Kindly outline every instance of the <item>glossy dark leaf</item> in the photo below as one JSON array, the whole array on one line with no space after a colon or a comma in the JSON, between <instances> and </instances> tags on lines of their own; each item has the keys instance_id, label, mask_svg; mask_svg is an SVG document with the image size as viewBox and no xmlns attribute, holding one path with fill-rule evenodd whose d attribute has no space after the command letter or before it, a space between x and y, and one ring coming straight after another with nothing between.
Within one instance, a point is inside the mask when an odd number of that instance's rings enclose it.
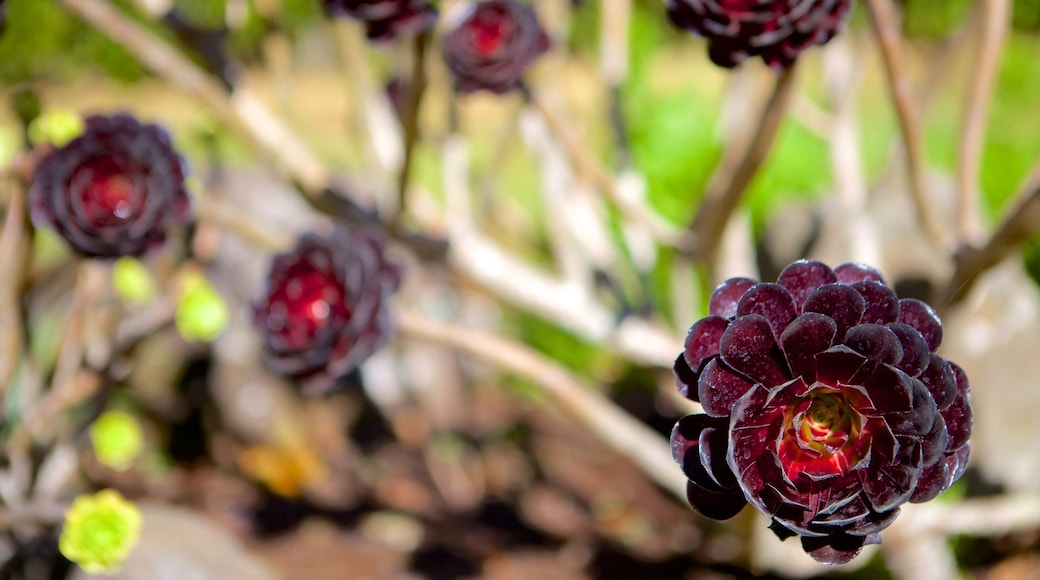
<instances>
[{"instance_id":1,"label":"glossy dark leaf","mask_svg":"<svg viewBox=\"0 0 1040 580\"><path fill-rule=\"evenodd\" d=\"M807 383L813 383L817 378L817 368L816 355L828 349L833 343L837 327L832 319L819 313L806 313L796 318L784 331L780 337L780 346L785 355L793 377L802 376Z\"/></svg>"},{"instance_id":2,"label":"glossy dark leaf","mask_svg":"<svg viewBox=\"0 0 1040 580\"><path fill-rule=\"evenodd\" d=\"M804 305L804 312L818 312L833 318L837 326L837 337L839 341L844 338L845 332L854 325L859 323L865 310L865 302L861 294L849 286L838 284L831 284L820 287L807 298Z\"/></svg>"},{"instance_id":3,"label":"glossy dark leaf","mask_svg":"<svg viewBox=\"0 0 1040 580\"><path fill-rule=\"evenodd\" d=\"M752 385L744 378L733 373L718 359L712 359L700 375L697 387L698 398L707 414L714 416L728 418L736 401L745 394Z\"/></svg>"},{"instance_id":4,"label":"glossy dark leaf","mask_svg":"<svg viewBox=\"0 0 1040 580\"><path fill-rule=\"evenodd\" d=\"M779 337L787 326L796 315L795 302L791 295L784 287L777 284L765 283L755 285L746 292L738 303L737 313L738 317L750 314L759 314L768 320L775 337Z\"/></svg>"},{"instance_id":5,"label":"glossy dark leaf","mask_svg":"<svg viewBox=\"0 0 1040 580\"><path fill-rule=\"evenodd\" d=\"M757 283L756 281L751 279L738 277L729 279L720 284L713 292L709 301L709 314L715 316L720 316L726 318L732 318L736 316L738 303L745 292Z\"/></svg>"},{"instance_id":6,"label":"glossy dark leaf","mask_svg":"<svg viewBox=\"0 0 1040 580\"><path fill-rule=\"evenodd\" d=\"M782 384L789 379L786 364L774 337L772 329L767 319L759 315L752 314L734 319L722 337L720 354L722 359L729 367L745 376L753 382L770 386Z\"/></svg>"},{"instance_id":7,"label":"glossy dark leaf","mask_svg":"<svg viewBox=\"0 0 1040 580\"><path fill-rule=\"evenodd\" d=\"M912 326L920 332L930 350L934 352L942 344L942 325L938 316L932 308L920 300L912 299L901 299L900 305L899 321Z\"/></svg>"},{"instance_id":8,"label":"glossy dark leaf","mask_svg":"<svg viewBox=\"0 0 1040 580\"><path fill-rule=\"evenodd\" d=\"M865 310L861 322L885 325L897 321L899 313L899 300L893 291L879 282L865 281L850 285L861 294L865 302Z\"/></svg>"},{"instance_id":9,"label":"glossy dark leaf","mask_svg":"<svg viewBox=\"0 0 1040 580\"><path fill-rule=\"evenodd\" d=\"M795 305L799 313L802 312L805 300L817 289L823 285L835 283L838 279L829 267L821 262L808 260L799 260L787 266L777 278L777 284L787 289L793 297Z\"/></svg>"},{"instance_id":10,"label":"glossy dark leaf","mask_svg":"<svg viewBox=\"0 0 1040 580\"><path fill-rule=\"evenodd\" d=\"M900 340L903 352L903 357L895 366L911 376L917 377L929 365L931 353L925 340L916 329L904 323L896 322L886 325Z\"/></svg>"},{"instance_id":11,"label":"glossy dark leaf","mask_svg":"<svg viewBox=\"0 0 1040 580\"><path fill-rule=\"evenodd\" d=\"M836 267L834 270L835 275L840 283L850 285L860 282L878 282L884 284L886 283L883 276L875 269L867 265L859 263L845 263Z\"/></svg>"}]
</instances>

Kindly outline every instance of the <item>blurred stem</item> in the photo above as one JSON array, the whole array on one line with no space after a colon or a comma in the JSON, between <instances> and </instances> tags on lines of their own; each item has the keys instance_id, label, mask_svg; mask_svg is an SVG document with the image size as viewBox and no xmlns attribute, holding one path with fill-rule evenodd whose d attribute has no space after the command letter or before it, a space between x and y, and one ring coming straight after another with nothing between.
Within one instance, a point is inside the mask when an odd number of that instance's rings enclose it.
<instances>
[{"instance_id":1,"label":"blurred stem","mask_svg":"<svg viewBox=\"0 0 1040 580\"><path fill-rule=\"evenodd\" d=\"M770 152L786 112L788 102L796 84L797 63L782 71L766 104L747 150L734 172L732 177L724 187L706 189L698 212L690 226L696 241L696 254L707 266L709 273L713 274L716 270L719 248L730 217L737 208L749 185ZM710 284L715 275L709 275L704 282Z\"/></svg>"},{"instance_id":2,"label":"blurred stem","mask_svg":"<svg viewBox=\"0 0 1040 580\"><path fill-rule=\"evenodd\" d=\"M23 302L24 291L27 284L27 273L29 269L34 230L30 223L26 200L25 185L15 178L7 178L11 192L0 238L0 282L0 400L2 400L22 361L26 337L26 314Z\"/></svg>"},{"instance_id":3,"label":"blurred stem","mask_svg":"<svg viewBox=\"0 0 1040 580\"><path fill-rule=\"evenodd\" d=\"M920 118L914 102L909 78L907 73L895 9L892 0L865 0L872 19L876 35L880 44L891 94L898 118L906 152L907 169L910 181L910 193L919 221L927 236L938 249L946 248L945 239L932 211L929 200L923 137Z\"/></svg>"},{"instance_id":4,"label":"blurred stem","mask_svg":"<svg viewBox=\"0 0 1040 580\"><path fill-rule=\"evenodd\" d=\"M51 383L51 390L34 405L26 409L23 419L16 427L7 442L6 447L11 456L25 454L30 447L38 429L51 426L54 420L71 407L87 399L100 387L101 382L99 374L82 368L88 323L88 318L97 312L97 300L108 284L109 268L106 264L93 260L85 259L80 262L70 313L70 319L62 340L60 351Z\"/></svg>"},{"instance_id":5,"label":"blurred stem","mask_svg":"<svg viewBox=\"0 0 1040 580\"><path fill-rule=\"evenodd\" d=\"M965 296L977 278L984 272L1014 252L1040 229L1040 162L1038 162L1022 190L1013 208L981 247L966 247L956 257L954 274L946 285L939 288L932 303L942 310L951 303L957 302Z\"/></svg>"},{"instance_id":6,"label":"blurred stem","mask_svg":"<svg viewBox=\"0 0 1040 580\"><path fill-rule=\"evenodd\" d=\"M397 326L401 333L413 338L436 342L492 363L531 381L557 405L580 422L596 437L639 467L653 481L684 503L686 499L686 479L672 460L668 441L599 394L594 387L583 383L562 366L529 347L494 334L429 319L414 313L401 311L396 314Z\"/></svg>"},{"instance_id":7,"label":"blurred stem","mask_svg":"<svg viewBox=\"0 0 1040 580\"><path fill-rule=\"evenodd\" d=\"M397 185L397 204L392 222L395 226L398 225L406 209L407 191L414 163L414 156L419 134L419 120L422 101L428 82L426 71L427 54L432 35L431 31L427 30L417 34L414 40L412 59L412 71L409 86L409 99L403 117L403 158Z\"/></svg>"},{"instance_id":8,"label":"blurred stem","mask_svg":"<svg viewBox=\"0 0 1040 580\"><path fill-rule=\"evenodd\" d=\"M635 222L644 225L655 239L661 244L679 248L686 248L689 244L687 237L677 228L670 224L646 205L634 201L620 191L614 175L595 158L574 136L566 127L561 119L545 102L525 88L526 94L531 104L543 118L550 130L560 142L577 171L588 179L616 206Z\"/></svg>"},{"instance_id":9,"label":"blurred stem","mask_svg":"<svg viewBox=\"0 0 1040 580\"><path fill-rule=\"evenodd\" d=\"M1011 0L981 0L982 16L979 28L979 45L973 73L968 76L970 86L965 106L959 154L957 181L957 218L961 242L967 242L977 238L980 233L979 200L979 171L988 114L1005 42L1011 22Z\"/></svg>"}]
</instances>

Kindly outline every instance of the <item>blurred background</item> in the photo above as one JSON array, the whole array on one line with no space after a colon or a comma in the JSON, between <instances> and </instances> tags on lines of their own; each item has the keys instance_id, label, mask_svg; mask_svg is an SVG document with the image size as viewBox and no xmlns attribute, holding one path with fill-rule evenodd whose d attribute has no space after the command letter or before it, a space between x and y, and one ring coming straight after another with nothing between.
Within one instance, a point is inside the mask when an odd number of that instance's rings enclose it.
<instances>
[{"instance_id":1,"label":"blurred background","mask_svg":"<svg viewBox=\"0 0 1040 580\"><path fill-rule=\"evenodd\" d=\"M445 0L426 60L428 80L412 144L405 137L416 40L369 44L358 22L327 19L319 0L6 0L0 37L0 205L9 208L23 158L90 114L126 111L167 128L189 164L196 223L167 248L142 260L134 274L101 267L90 292L82 292L78 261L49 229L32 235L24 303L27 339L18 373L2 386L4 450L0 462L0 578L87 578L56 551L61 511L78 493L113 487L140 506L145 519L139 545L116 578L958 578L1040 578L1040 306L1040 237L1033 236L1040 144L1040 0L1015 0L993 33L991 0L896 1L902 67L919 130L927 208L948 238L937 248L916 216L904 136L872 22L861 1L839 38L803 54L773 142L726 222L717 257L703 261L683 238L708 191L725 191L767 113L779 76L755 59L730 72L710 64L705 42L671 26L659 0L533 0L554 47L526 75L532 95L453 94L437 41L461 3ZM930 300L945 320L943 356L963 366L972 382L976 422L968 474L932 504L908 507L879 546L839 569L818 566L792 541L779 543L753 509L723 523L697 516L681 497L682 477L618 450L635 425L655 437L646 457L668 456L667 437L677 418L694 409L676 394L670 367L689 325L705 314L709 290L728 275L772 279L788 263L801 257L873 263L903 295ZM404 322L399 336L331 394L309 398L264 368L249 312L272 256L304 231L325 231L333 220L391 224L393 255L407 273L394 308L440 321L435 329ZM228 321L211 337L187 336L178 322L184 277L201 275L217 292ZM90 426L112 409L131 416L142 446L128 467L101 459ZM583 407L554 386L555 370L609 408ZM967 188L979 214L974 223L958 226L958 192ZM172 47L184 61L157 67L146 49L156 44ZM59 374L84 378L78 390L51 398ZM117 20L82 17L96 4L116 7ZM992 73L979 63L987 41L999 48ZM125 24L144 30L142 44L126 46ZM31 446L11 445L19 425L29 425ZM985 129L974 139L964 129L974 114ZM119 284L152 288L133 300ZM980 84L992 91L988 104L971 96Z\"/></svg>"}]
</instances>

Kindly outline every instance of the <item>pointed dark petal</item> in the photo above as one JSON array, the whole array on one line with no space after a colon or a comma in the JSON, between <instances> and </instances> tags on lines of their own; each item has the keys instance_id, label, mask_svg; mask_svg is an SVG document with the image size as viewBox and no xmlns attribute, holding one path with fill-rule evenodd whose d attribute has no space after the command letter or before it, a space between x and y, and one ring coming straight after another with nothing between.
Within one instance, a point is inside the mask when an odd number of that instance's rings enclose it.
<instances>
[{"instance_id":1,"label":"pointed dark petal","mask_svg":"<svg viewBox=\"0 0 1040 580\"><path fill-rule=\"evenodd\" d=\"M727 319L716 316L709 316L696 322L690 327L685 340L683 354L690 369L695 372L699 372L705 360L719 354L720 342L725 331L729 324Z\"/></svg>"},{"instance_id":2,"label":"pointed dark petal","mask_svg":"<svg viewBox=\"0 0 1040 580\"><path fill-rule=\"evenodd\" d=\"M971 443L969 442L963 446L946 456L946 460L951 469L951 478L953 482L957 481L964 473L967 467L970 454Z\"/></svg>"},{"instance_id":3,"label":"pointed dark petal","mask_svg":"<svg viewBox=\"0 0 1040 580\"><path fill-rule=\"evenodd\" d=\"M698 443L698 450L700 454L700 462L710 478L722 489L733 489L737 488L737 482L727 463L728 437L728 424L724 427L712 427L706 428L701 431Z\"/></svg>"},{"instance_id":4,"label":"pointed dark petal","mask_svg":"<svg viewBox=\"0 0 1040 580\"><path fill-rule=\"evenodd\" d=\"M718 417L728 417L736 401L741 397L751 388L752 384L742 377L732 372L718 359L712 359L705 367L699 378L696 389L698 397L706 413Z\"/></svg>"},{"instance_id":5,"label":"pointed dark petal","mask_svg":"<svg viewBox=\"0 0 1040 580\"><path fill-rule=\"evenodd\" d=\"M727 520L737 515L748 503L740 489L732 491L714 491L700 486L690 480L687 484L687 498L690 504L697 512L706 517L717 520Z\"/></svg>"},{"instance_id":6,"label":"pointed dark petal","mask_svg":"<svg viewBox=\"0 0 1040 580\"><path fill-rule=\"evenodd\" d=\"M798 535L798 533L789 529L780 522L774 518L771 522L769 529L782 541L794 536Z\"/></svg>"},{"instance_id":7,"label":"pointed dark petal","mask_svg":"<svg viewBox=\"0 0 1040 580\"><path fill-rule=\"evenodd\" d=\"M886 414L912 411L913 406L913 387L911 383L913 379L904 372L889 365L881 365L863 381L863 388L876 410Z\"/></svg>"},{"instance_id":8,"label":"pointed dark petal","mask_svg":"<svg viewBox=\"0 0 1040 580\"><path fill-rule=\"evenodd\" d=\"M839 341L844 338L845 332L850 328L861 321L865 308L865 302L861 294L849 286L841 284L830 284L821 287L811 294L806 300L804 306L804 312L818 312L833 318L837 326L837 337Z\"/></svg>"},{"instance_id":9,"label":"pointed dark petal","mask_svg":"<svg viewBox=\"0 0 1040 580\"><path fill-rule=\"evenodd\" d=\"M953 403L946 409L940 412L945 421L949 436L946 451L951 452L963 447L969 441L973 426L973 412L967 397L958 394Z\"/></svg>"},{"instance_id":10,"label":"pointed dark petal","mask_svg":"<svg viewBox=\"0 0 1040 580\"><path fill-rule=\"evenodd\" d=\"M835 267L834 272L839 282L843 284L851 285L858 282L870 281L874 282L885 283L883 276L875 269L867 265L856 263L846 263Z\"/></svg>"},{"instance_id":11,"label":"pointed dark petal","mask_svg":"<svg viewBox=\"0 0 1040 580\"><path fill-rule=\"evenodd\" d=\"M941 410L948 408L954 401L957 395L957 382L952 367L949 362L935 354L929 354L929 364L918 377L929 390L937 406Z\"/></svg>"},{"instance_id":12,"label":"pointed dark petal","mask_svg":"<svg viewBox=\"0 0 1040 580\"><path fill-rule=\"evenodd\" d=\"M816 355L817 375L817 380L835 387L839 382L847 384L857 373L866 361L865 357L845 345L836 345L827 350Z\"/></svg>"},{"instance_id":13,"label":"pointed dark petal","mask_svg":"<svg viewBox=\"0 0 1040 580\"><path fill-rule=\"evenodd\" d=\"M830 268L821 262L808 260L799 260L787 266L778 277L777 284L787 289L793 297L798 312L802 312L804 302L812 293L823 285L835 283L838 279Z\"/></svg>"},{"instance_id":14,"label":"pointed dark petal","mask_svg":"<svg viewBox=\"0 0 1040 580\"><path fill-rule=\"evenodd\" d=\"M923 464L929 466L940 461L947 448L949 437L945 422L941 415L937 415L933 424L932 428L922 439Z\"/></svg>"},{"instance_id":15,"label":"pointed dark petal","mask_svg":"<svg viewBox=\"0 0 1040 580\"><path fill-rule=\"evenodd\" d=\"M923 470L913 494L907 499L911 503L921 503L929 501L944 492L953 483L949 463L944 459L931 465Z\"/></svg>"},{"instance_id":16,"label":"pointed dark petal","mask_svg":"<svg viewBox=\"0 0 1040 580\"><path fill-rule=\"evenodd\" d=\"M895 365L901 370L914 377L919 376L929 364L931 352L920 332L905 323L897 322L886 325L899 338L903 351L903 358Z\"/></svg>"},{"instance_id":17,"label":"pointed dark petal","mask_svg":"<svg viewBox=\"0 0 1040 580\"><path fill-rule=\"evenodd\" d=\"M779 337L788 324L795 317L796 313L794 300L790 293L781 285L769 283L761 283L754 286L745 293L738 303L737 317L755 313L762 316L768 320L775 337Z\"/></svg>"},{"instance_id":18,"label":"pointed dark petal","mask_svg":"<svg viewBox=\"0 0 1040 580\"><path fill-rule=\"evenodd\" d=\"M735 480L726 463L728 439L727 433L728 421L724 419L711 418L703 414L694 414L683 417L673 428L671 436L671 445L673 458L681 467L686 477L700 489L712 492L721 493L737 489Z\"/></svg>"},{"instance_id":19,"label":"pointed dark petal","mask_svg":"<svg viewBox=\"0 0 1040 580\"><path fill-rule=\"evenodd\" d=\"M865 301L865 309L861 323L886 324L897 321L899 314L899 300L893 291L881 283L866 281L850 285L859 292Z\"/></svg>"},{"instance_id":20,"label":"pointed dark petal","mask_svg":"<svg viewBox=\"0 0 1040 580\"><path fill-rule=\"evenodd\" d=\"M846 334L843 343L867 358L869 362L875 365L882 364L893 365L903 357L902 347L898 338L892 331L885 327L877 324L860 324L851 328Z\"/></svg>"},{"instance_id":21,"label":"pointed dark petal","mask_svg":"<svg viewBox=\"0 0 1040 580\"><path fill-rule=\"evenodd\" d=\"M802 537L801 542L804 551L817 561L829 565L836 565L848 563L858 555L864 544L864 537L839 534L818 538Z\"/></svg>"},{"instance_id":22,"label":"pointed dark petal","mask_svg":"<svg viewBox=\"0 0 1040 580\"><path fill-rule=\"evenodd\" d=\"M784 359L776 342L770 325L767 319L759 315L753 314L739 317L733 320L722 337L720 354L723 362L752 381L769 386L775 386L786 382L789 378Z\"/></svg>"},{"instance_id":23,"label":"pointed dark petal","mask_svg":"<svg viewBox=\"0 0 1040 580\"><path fill-rule=\"evenodd\" d=\"M914 299L901 299L900 305L899 321L916 328L921 334L929 348L933 352L942 344L942 325L940 319L933 309L924 302Z\"/></svg>"},{"instance_id":24,"label":"pointed dark petal","mask_svg":"<svg viewBox=\"0 0 1040 580\"><path fill-rule=\"evenodd\" d=\"M830 348L833 343L837 327L833 319L818 313L807 313L798 317L790 323L780 336L780 346L784 353L793 376L802 376L806 382L811 384L817 379L816 360L816 355Z\"/></svg>"},{"instance_id":25,"label":"pointed dark petal","mask_svg":"<svg viewBox=\"0 0 1040 580\"><path fill-rule=\"evenodd\" d=\"M856 471L868 500L876 512L886 512L904 502L914 490L922 469L921 461L922 457L921 445L916 441L906 438L898 438L899 445L896 456L892 462L875 461L863 469Z\"/></svg>"},{"instance_id":26,"label":"pointed dark petal","mask_svg":"<svg viewBox=\"0 0 1040 580\"><path fill-rule=\"evenodd\" d=\"M673 370L676 380L676 387L680 395L694 401L698 401L696 388L698 377L697 373L691 370L682 353L679 353L673 366Z\"/></svg>"},{"instance_id":27,"label":"pointed dark petal","mask_svg":"<svg viewBox=\"0 0 1040 580\"><path fill-rule=\"evenodd\" d=\"M758 282L748 278L730 278L719 285L713 292L709 301L709 314L715 316L720 316L726 318L732 318L736 316L738 302L745 292Z\"/></svg>"}]
</instances>

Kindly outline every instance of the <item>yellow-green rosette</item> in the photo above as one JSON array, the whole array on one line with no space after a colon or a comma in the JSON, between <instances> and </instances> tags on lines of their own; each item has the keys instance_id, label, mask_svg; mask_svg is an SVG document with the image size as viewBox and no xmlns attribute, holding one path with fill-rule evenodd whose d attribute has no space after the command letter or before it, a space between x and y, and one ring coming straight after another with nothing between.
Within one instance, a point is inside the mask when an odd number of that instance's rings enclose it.
<instances>
[{"instance_id":1,"label":"yellow-green rosette","mask_svg":"<svg viewBox=\"0 0 1040 580\"><path fill-rule=\"evenodd\" d=\"M61 147L74 139L83 133L85 129L85 123L82 116L72 111L61 109L57 109L46 112L31 122L28 129L30 141L35 145L39 145L43 143L49 143L56 147Z\"/></svg>"},{"instance_id":2,"label":"yellow-green rosette","mask_svg":"<svg viewBox=\"0 0 1040 580\"><path fill-rule=\"evenodd\" d=\"M65 514L65 521L59 540L59 549L63 555L89 573L112 573L120 567L138 541L142 519L138 507L115 490L105 489L93 495L82 495L76 498Z\"/></svg>"},{"instance_id":3,"label":"yellow-green rosette","mask_svg":"<svg viewBox=\"0 0 1040 580\"><path fill-rule=\"evenodd\" d=\"M95 454L99 462L112 469L119 471L126 470L140 454L144 447L144 439L140 425L135 417L125 412L112 410L104 413L92 424L89 434Z\"/></svg>"},{"instance_id":4,"label":"yellow-green rosette","mask_svg":"<svg viewBox=\"0 0 1040 580\"><path fill-rule=\"evenodd\" d=\"M157 283L145 265L139 260L132 257L125 256L119 258L114 262L112 270L112 282L114 288L121 298L132 304L143 305L153 301L158 293Z\"/></svg>"},{"instance_id":5,"label":"yellow-green rosette","mask_svg":"<svg viewBox=\"0 0 1040 580\"><path fill-rule=\"evenodd\" d=\"M185 340L208 342L214 341L226 327L229 321L229 313L225 300L201 273L186 273L182 282L182 289L177 306L175 320L178 331Z\"/></svg>"}]
</instances>

